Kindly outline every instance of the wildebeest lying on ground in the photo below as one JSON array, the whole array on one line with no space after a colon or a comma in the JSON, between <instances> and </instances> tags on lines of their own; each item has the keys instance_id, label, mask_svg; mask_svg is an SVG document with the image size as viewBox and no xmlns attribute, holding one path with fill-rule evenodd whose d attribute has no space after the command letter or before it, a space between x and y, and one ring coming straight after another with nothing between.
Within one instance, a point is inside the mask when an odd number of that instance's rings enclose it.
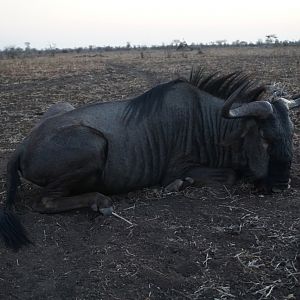
<instances>
[{"instance_id":1,"label":"wildebeest lying on ground","mask_svg":"<svg viewBox=\"0 0 300 300\"><path fill-rule=\"evenodd\" d=\"M33 207L36 211L50 213L85 207L90 207L105 214L111 214L111 200L107 195L122 193L141 188L158 185L177 190L187 183L194 182L232 184L239 178L250 180L270 191L288 189L292 152L293 127L288 110L300 106L300 99L288 100L281 98L263 100L265 92L265 86L252 83L247 76L236 72L225 76L214 75L206 76L199 70L192 72L189 80L180 79L156 86L139 97L130 100L91 104L76 109L68 103L57 104L50 108L25 140L19 145L9 161L7 169L7 199L4 210L0 214L0 231L6 245L16 250L29 241L21 224L12 212L12 207L20 180L20 176L44 188L43 197Z\"/></svg>"}]
</instances>

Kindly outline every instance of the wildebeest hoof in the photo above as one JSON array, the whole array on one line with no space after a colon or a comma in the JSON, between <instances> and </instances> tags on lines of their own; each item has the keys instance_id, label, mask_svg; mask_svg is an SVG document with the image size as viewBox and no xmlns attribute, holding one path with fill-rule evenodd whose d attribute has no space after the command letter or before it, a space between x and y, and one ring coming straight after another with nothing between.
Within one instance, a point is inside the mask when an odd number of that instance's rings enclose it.
<instances>
[{"instance_id":1,"label":"wildebeest hoof","mask_svg":"<svg viewBox=\"0 0 300 300\"><path fill-rule=\"evenodd\" d=\"M186 177L184 180L178 179L172 182L164 188L164 191L167 192L178 192L194 184L194 179L190 177Z\"/></svg>"},{"instance_id":2,"label":"wildebeest hoof","mask_svg":"<svg viewBox=\"0 0 300 300\"><path fill-rule=\"evenodd\" d=\"M194 184L195 180L194 179L190 177L186 177L185 180L187 183L191 185Z\"/></svg>"},{"instance_id":3,"label":"wildebeest hoof","mask_svg":"<svg viewBox=\"0 0 300 300\"><path fill-rule=\"evenodd\" d=\"M92 210L96 212L100 212L104 215L111 215L112 211L112 202L110 198L106 196L99 193L97 193L90 206Z\"/></svg>"},{"instance_id":4,"label":"wildebeest hoof","mask_svg":"<svg viewBox=\"0 0 300 300\"><path fill-rule=\"evenodd\" d=\"M100 213L104 216L108 216L112 215L113 209L112 207L107 207L109 208L105 208L99 209Z\"/></svg>"},{"instance_id":5,"label":"wildebeest hoof","mask_svg":"<svg viewBox=\"0 0 300 300\"><path fill-rule=\"evenodd\" d=\"M176 179L176 180L172 182L164 188L164 191L167 192L176 192L180 191L182 186L183 186L184 181L180 179Z\"/></svg>"}]
</instances>

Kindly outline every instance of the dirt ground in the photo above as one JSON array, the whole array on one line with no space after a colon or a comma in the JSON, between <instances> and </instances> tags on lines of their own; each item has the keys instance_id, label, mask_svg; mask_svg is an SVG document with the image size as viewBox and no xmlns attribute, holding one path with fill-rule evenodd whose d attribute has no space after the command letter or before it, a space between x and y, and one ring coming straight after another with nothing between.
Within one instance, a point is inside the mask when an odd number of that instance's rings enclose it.
<instances>
[{"instance_id":1,"label":"dirt ground","mask_svg":"<svg viewBox=\"0 0 300 300\"><path fill-rule=\"evenodd\" d=\"M292 188L281 194L266 195L254 194L250 185L242 184L232 187L204 188L189 188L181 192L167 195L150 189L131 193L113 198L115 211L132 222L133 226L113 217L104 218L89 210L74 211L62 214L46 215L32 212L28 203L41 193L38 189L27 183L22 184L16 209L34 244L16 253L8 250L0 243L0 299L300 299L300 265L299 240L300 218L300 140L299 112L292 115L296 125L294 162L292 168ZM210 71L232 72L240 69L251 73L264 82L282 82L290 94L300 93L300 48L287 47L258 49L204 49L201 55L197 51L184 52L145 51L142 56L139 51L86 54L68 54L46 57L5 60L0 60L0 203L5 200L5 169L8 158L18 143L23 139L43 113L50 105L59 101L68 101L76 106L97 101L109 101L136 96L158 83L188 74L192 66L202 65Z\"/></svg>"}]
</instances>

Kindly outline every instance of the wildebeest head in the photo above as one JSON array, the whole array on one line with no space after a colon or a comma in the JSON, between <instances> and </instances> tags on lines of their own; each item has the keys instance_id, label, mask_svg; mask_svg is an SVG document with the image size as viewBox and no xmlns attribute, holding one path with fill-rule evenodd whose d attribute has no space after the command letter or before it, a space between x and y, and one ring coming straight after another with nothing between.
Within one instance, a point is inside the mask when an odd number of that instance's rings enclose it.
<instances>
[{"instance_id":1,"label":"wildebeest head","mask_svg":"<svg viewBox=\"0 0 300 300\"><path fill-rule=\"evenodd\" d=\"M243 128L235 136L242 140L244 152L250 169L254 176L263 186L268 191L279 191L289 187L290 175L290 171L293 151L292 147L293 125L289 114L290 110L300 106L300 99L287 100L283 98L279 98L271 100L263 100L246 103L236 107L232 108L233 102L236 101L237 96L243 89L247 88L247 83L238 89L235 94L231 95L226 101L222 109L222 116L226 118L244 118Z\"/></svg>"}]
</instances>

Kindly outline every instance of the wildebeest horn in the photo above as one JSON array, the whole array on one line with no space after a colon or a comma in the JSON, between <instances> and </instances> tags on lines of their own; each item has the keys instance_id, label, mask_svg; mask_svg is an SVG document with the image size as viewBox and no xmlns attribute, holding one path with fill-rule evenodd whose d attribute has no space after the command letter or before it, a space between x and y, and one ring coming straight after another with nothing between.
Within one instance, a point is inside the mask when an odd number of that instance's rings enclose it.
<instances>
[{"instance_id":1,"label":"wildebeest horn","mask_svg":"<svg viewBox=\"0 0 300 300\"><path fill-rule=\"evenodd\" d=\"M260 119L265 119L273 113L273 111L272 104L267 101L253 101L255 102L248 103L236 108L232 109L229 110L227 118L237 118L250 117L254 117Z\"/></svg>"},{"instance_id":2,"label":"wildebeest horn","mask_svg":"<svg viewBox=\"0 0 300 300\"><path fill-rule=\"evenodd\" d=\"M238 89L234 90L236 91L230 95L225 102L222 108L221 113L222 117L227 118L231 118L230 113L230 109L233 103L236 100L237 96L242 92L240 91L244 90L248 85L246 81L245 83L241 85Z\"/></svg>"},{"instance_id":3,"label":"wildebeest horn","mask_svg":"<svg viewBox=\"0 0 300 300\"><path fill-rule=\"evenodd\" d=\"M266 118L273 113L273 111L272 104L267 101L256 101L244 104L236 108L232 109L231 108L232 105L239 93L248 87L248 83L245 83L230 96L225 102L221 111L222 117L227 118L234 118L253 117L261 119L265 119Z\"/></svg>"},{"instance_id":4,"label":"wildebeest horn","mask_svg":"<svg viewBox=\"0 0 300 300\"><path fill-rule=\"evenodd\" d=\"M300 107L300 98L298 98L296 99L291 100L283 99L285 100L287 104L289 109L294 109Z\"/></svg>"}]
</instances>

